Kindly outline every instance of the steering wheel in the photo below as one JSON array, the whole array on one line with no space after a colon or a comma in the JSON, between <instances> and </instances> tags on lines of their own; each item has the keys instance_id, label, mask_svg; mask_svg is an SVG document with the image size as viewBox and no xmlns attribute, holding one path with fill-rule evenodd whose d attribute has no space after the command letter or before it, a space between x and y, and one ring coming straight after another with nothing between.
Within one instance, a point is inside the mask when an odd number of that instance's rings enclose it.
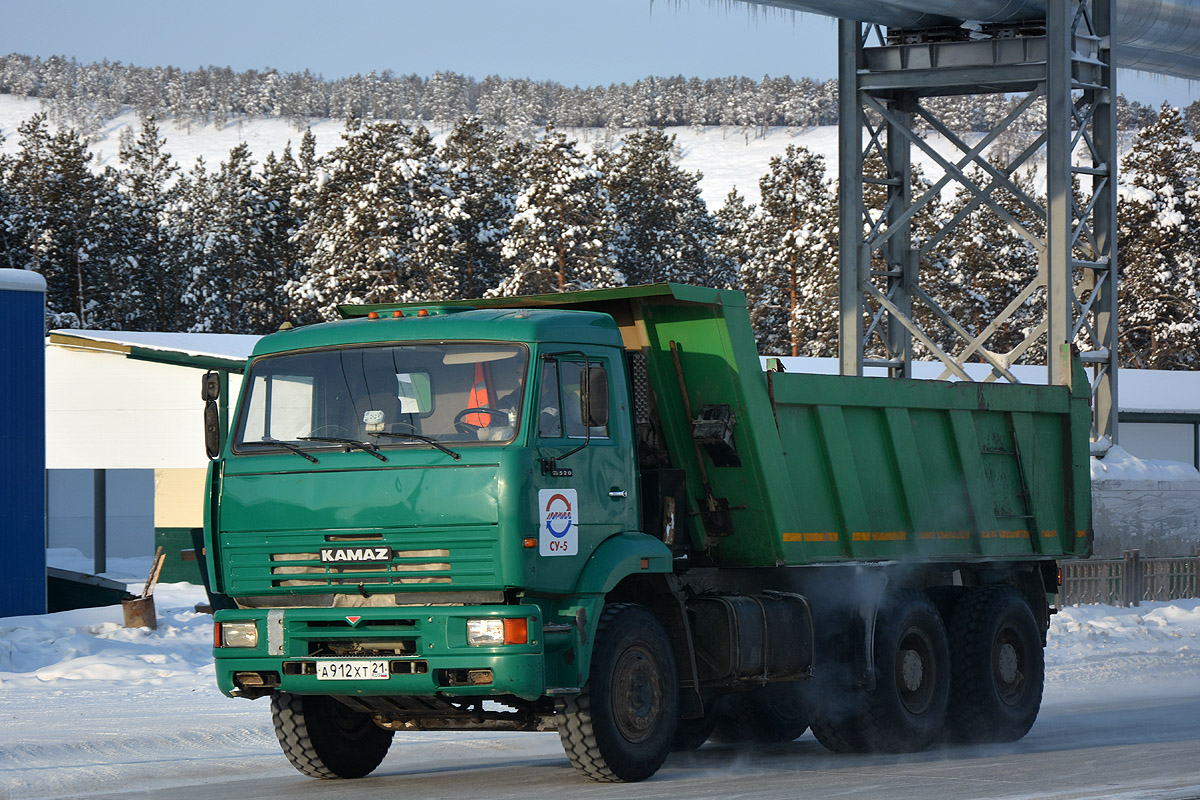
<instances>
[{"instance_id":1,"label":"steering wheel","mask_svg":"<svg viewBox=\"0 0 1200 800\"><path fill-rule=\"evenodd\" d=\"M488 407L473 407L462 410L456 415L453 423L457 432L463 434L470 434L479 430L484 427L492 427L489 425L479 425L465 421L465 417L473 414L480 413L489 415L489 423L492 416L499 416L504 418L504 423L507 424L509 411Z\"/></svg>"}]
</instances>

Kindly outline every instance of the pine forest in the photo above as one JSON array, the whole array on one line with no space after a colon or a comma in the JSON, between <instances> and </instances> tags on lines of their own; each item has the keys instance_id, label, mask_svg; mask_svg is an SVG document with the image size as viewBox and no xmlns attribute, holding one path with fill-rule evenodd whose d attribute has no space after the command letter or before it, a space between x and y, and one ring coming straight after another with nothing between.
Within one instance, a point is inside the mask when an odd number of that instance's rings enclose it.
<instances>
[{"instance_id":1,"label":"pine forest","mask_svg":"<svg viewBox=\"0 0 1200 800\"><path fill-rule=\"evenodd\" d=\"M45 110L24 120L0 163L0 266L37 271L48 280L47 328L256 333L335 318L338 303L452 299L550 292L671 281L744 290L762 353L809 356L837 355L837 190L822 156L795 144L763 166L757 203L733 190L718 209L708 208L700 194L701 175L679 167L676 141L663 126L725 126L752 137L771 127L804 127L836 123L836 84L803 79L647 79L634 85L589 89L439 74L427 79L374 75L330 82L310 75L130 67L0 55L0 93L42 98ZM1123 364L1139 368L1196 369L1200 358L1200 158L1191 141L1200 108L1156 110L1124 102L1121 116L1129 141L1122 163L1118 210ZM969 330L978 330L1038 268L1028 244L995 216L980 215L938 243L922 268L924 290ZM178 164L167 151L160 124L224 126L233 116L282 116L297 124L296 143L258 159L241 143L219 163ZM116 165L96 169L91 138L100 123L129 108L139 113L141 124L124 132ZM988 343L1001 352L1025 337L1043 315L1036 291ZM913 222L914 237L957 215L978 213L961 192L926 206ZM1011 100L999 96L960 108L955 122L963 132L980 130L1005 113ZM320 156L307 121L331 117L346 120L340 143ZM606 128L614 133L587 147L567 132L582 128ZM1037 196L1033 180L1018 175L1022 192ZM938 347L954 349L955 334L947 329Z\"/></svg>"}]
</instances>

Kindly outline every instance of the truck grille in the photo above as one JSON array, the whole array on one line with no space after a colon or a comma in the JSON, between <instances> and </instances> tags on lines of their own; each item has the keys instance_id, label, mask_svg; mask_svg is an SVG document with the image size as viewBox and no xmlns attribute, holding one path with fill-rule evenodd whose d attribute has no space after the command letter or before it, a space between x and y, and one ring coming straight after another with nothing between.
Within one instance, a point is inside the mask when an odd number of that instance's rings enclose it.
<instances>
[{"instance_id":1,"label":"truck grille","mask_svg":"<svg viewBox=\"0 0 1200 800\"><path fill-rule=\"evenodd\" d=\"M495 525L472 529L423 530L418 537L413 531L361 531L337 534L314 532L226 533L221 536L220 555L231 595L246 596L290 590L304 592L362 592L413 591L427 586L430 590L492 588L498 582L499 560ZM391 550L391 557L377 562L321 562L321 551L333 543L366 541Z\"/></svg>"},{"instance_id":2,"label":"truck grille","mask_svg":"<svg viewBox=\"0 0 1200 800\"><path fill-rule=\"evenodd\" d=\"M272 576L306 576L302 577L274 577L271 586L280 587L309 586L328 586L340 584L363 585L393 584L398 585L427 584L451 584L453 579L448 575L425 575L431 572L450 573L451 562L426 559L448 559L451 553L448 549L396 551L393 555L393 560L385 564L323 564L317 552L275 553L270 556L273 563L284 562L284 566L271 566Z\"/></svg>"}]
</instances>

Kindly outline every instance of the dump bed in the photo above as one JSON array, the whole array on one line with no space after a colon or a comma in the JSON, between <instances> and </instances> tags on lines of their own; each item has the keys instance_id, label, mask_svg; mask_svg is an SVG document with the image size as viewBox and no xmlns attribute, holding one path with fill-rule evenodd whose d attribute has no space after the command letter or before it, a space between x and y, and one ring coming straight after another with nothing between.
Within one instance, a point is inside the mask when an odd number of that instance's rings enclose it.
<instances>
[{"instance_id":1,"label":"dump bed","mask_svg":"<svg viewBox=\"0 0 1200 800\"><path fill-rule=\"evenodd\" d=\"M762 566L865 560L1055 559L1086 556L1090 552L1089 417L1087 382L1077 367L1075 388L768 373L761 369L742 292L666 284L587 292L467 301L460 305L479 307L553 307L606 312L616 319L628 354L633 385L649 395L633 404L661 432L672 467L686 471L692 543L707 550L719 565ZM343 316L357 316L403 305L344 306Z\"/></svg>"}]
</instances>

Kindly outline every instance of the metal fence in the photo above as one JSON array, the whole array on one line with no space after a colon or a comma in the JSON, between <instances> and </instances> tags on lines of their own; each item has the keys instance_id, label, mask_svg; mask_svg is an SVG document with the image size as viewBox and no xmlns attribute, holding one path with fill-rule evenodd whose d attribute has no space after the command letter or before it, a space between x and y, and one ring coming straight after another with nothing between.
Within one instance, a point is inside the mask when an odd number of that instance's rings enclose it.
<instances>
[{"instance_id":1,"label":"metal fence","mask_svg":"<svg viewBox=\"0 0 1200 800\"><path fill-rule=\"evenodd\" d=\"M1200 597L1200 556L1180 558L1143 558L1138 550L1126 551L1122 559L1073 561L1061 562L1062 577L1057 605L1104 604L1124 606L1137 606L1143 601L1164 601Z\"/></svg>"}]
</instances>

